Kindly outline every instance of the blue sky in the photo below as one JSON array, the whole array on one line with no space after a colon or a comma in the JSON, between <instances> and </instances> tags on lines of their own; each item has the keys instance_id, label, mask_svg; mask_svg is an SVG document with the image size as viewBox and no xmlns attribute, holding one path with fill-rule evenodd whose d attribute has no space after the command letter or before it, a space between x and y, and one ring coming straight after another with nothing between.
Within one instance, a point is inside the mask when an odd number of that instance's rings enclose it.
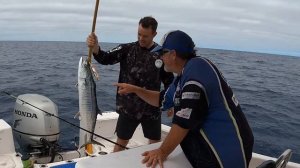
<instances>
[{"instance_id":1,"label":"blue sky","mask_svg":"<svg viewBox=\"0 0 300 168\"><path fill-rule=\"evenodd\" d=\"M150 15L156 18L159 22L158 33L154 41L159 42L163 34L171 30L179 29L184 31L191 35L198 47L248 51L300 56L300 0L254 0L250 1L240 0L153 0L100 0L100 6L98 16L96 32L101 42L110 42L123 43L137 40L137 28L138 22L141 17ZM85 41L87 35L90 34L95 0L53 0L49 1L43 0L0 0L0 41Z\"/></svg>"}]
</instances>

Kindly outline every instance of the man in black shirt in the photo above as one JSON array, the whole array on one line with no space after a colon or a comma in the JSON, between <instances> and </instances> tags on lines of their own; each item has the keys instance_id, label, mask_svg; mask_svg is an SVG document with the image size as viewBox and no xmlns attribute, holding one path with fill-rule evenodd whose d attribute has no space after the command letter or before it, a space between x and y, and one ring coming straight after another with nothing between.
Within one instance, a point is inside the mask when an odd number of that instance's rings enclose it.
<instances>
[{"instance_id":1,"label":"man in black shirt","mask_svg":"<svg viewBox=\"0 0 300 168\"><path fill-rule=\"evenodd\" d=\"M159 69L155 67L155 61L158 56L150 52L154 48L158 45L152 40L156 36L157 22L153 17L144 17L139 21L138 32L138 41L130 43L122 44L114 48L107 52L102 50L98 43L97 36L93 33L88 36L87 41L87 45L93 48L94 59L104 65L108 65L120 63L119 83L128 83L152 90L160 91L161 82L163 82L165 88L167 88L173 79L173 74L165 72L163 68ZM116 128L116 132L118 137L117 143L126 146L131 138L138 124L141 123L145 137L149 139L149 143L154 143L160 141L161 137L161 114L159 108L148 104L134 94L121 95L117 94L116 99L116 110L119 116ZM116 152L124 149L116 144L114 151Z\"/></svg>"}]
</instances>

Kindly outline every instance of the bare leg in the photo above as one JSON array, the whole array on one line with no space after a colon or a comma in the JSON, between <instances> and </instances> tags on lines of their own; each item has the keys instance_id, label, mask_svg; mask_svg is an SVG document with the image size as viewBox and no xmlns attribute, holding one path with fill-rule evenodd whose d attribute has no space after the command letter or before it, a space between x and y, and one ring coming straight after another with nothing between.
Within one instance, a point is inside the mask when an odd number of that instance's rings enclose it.
<instances>
[{"instance_id":1,"label":"bare leg","mask_svg":"<svg viewBox=\"0 0 300 168\"><path fill-rule=\"evenodd\" d=\"M117 137L117 142L115 143L122 145L122 146L126 146L128 144L129 140L125 140L118 138ZM115 145L113 151L114 152L118 152L123 150L126 149L118 145Z\"/></svg>"},{"instance_id":2,"label":"bare leg","mask_svg":"<svg viewBox=\"0 0 300 168\"><path fill-rule=\"evenodd\" d=\"M149 139L149 144L160 142L162 140L153 140Z\"/></svg>"}]
</instances>

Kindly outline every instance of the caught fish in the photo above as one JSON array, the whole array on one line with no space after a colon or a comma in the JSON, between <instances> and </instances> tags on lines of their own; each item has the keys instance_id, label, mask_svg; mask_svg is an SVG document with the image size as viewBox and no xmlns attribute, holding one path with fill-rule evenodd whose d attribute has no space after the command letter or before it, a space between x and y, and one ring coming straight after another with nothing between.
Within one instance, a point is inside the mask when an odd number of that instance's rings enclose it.
<instances>
[{"instance_id":1,"label":"caught fish","mask_svg":"<svg viewBox=\"0 0 300 168\"><path fill-rule=\"evenodd\" d=\"M94 132L95 124L96 124L97 114L101 114L101 112L98 107L97 103L96 90L96 85L94 79L94 78L98 78L98 75L95 70L88 62L84 57L81 57L79 62L78 71L78 81L79 103L79 111L78 115L80 120L80 127L85 129L91 132ZM86 150L87 154L92 154L92 143L94 143L93 138L93 134L87 132L81 129L80 128L79 139L79 146L81 153L82 151L81 149L84 145Z\"/></svg>"}]
</instances>

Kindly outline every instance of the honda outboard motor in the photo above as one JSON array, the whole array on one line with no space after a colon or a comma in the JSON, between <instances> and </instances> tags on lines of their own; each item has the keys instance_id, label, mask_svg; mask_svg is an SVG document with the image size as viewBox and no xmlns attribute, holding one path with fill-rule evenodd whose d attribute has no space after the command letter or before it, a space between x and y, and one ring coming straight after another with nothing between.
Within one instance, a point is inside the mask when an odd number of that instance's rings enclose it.
<instances>
[{"instance_id":1,"label":"honda outboard motor","mask_svg":"<svg viewBox=\"0 0 300 168\"><path fill-rule=\"evenodd\" d=\"M56 105L48 98L44 96L36 94L25 94L18 96L15 106L14 113L14 120L13 129L14 135L17 141L20 146L22 153L24 152L31 155L51 155L51 152L48 151L51 150L51 146L53 146L57 143L59 136L59 120L51 115L58 116L58 110Z\"/></svg>"}]
</instances>

